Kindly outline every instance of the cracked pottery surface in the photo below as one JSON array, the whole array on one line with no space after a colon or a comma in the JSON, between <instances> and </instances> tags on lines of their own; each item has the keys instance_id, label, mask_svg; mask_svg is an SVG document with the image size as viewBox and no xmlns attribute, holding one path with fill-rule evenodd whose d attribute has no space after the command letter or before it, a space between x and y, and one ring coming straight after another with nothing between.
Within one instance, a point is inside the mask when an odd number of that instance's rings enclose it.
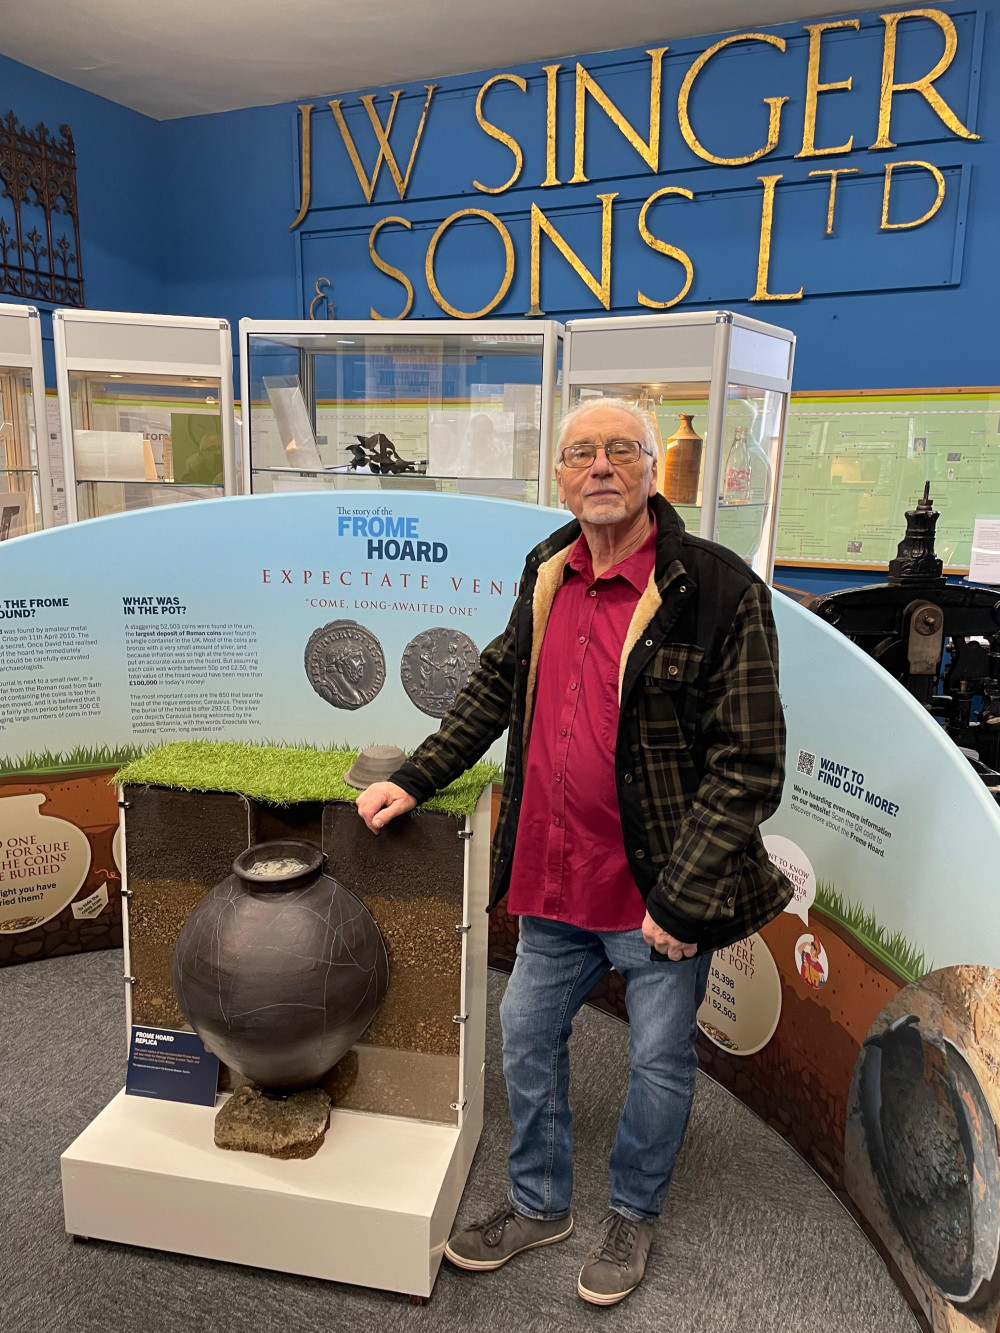
<instances>
[{"instance_id":1,"label":"cracked pottery surface","mask_svg":"<svg viewBox=\"0 0 1000 1333\"><path fill-rule=\"evenodd\" d=\"M323 869L323 854L316 845L289 840L255 845L236 859L233 874L209 892L190 913L178 937L173 966L174 988L183 1013L208 1048L250 1080L265 1087L302 1087L316 1082L342 1058L372 1021L387 991L389 971L385 945L373 916L359 899ZM305 870L276 878L254 873L259 863L285 859L298 860Z\"/></svg>"}]
</instances>

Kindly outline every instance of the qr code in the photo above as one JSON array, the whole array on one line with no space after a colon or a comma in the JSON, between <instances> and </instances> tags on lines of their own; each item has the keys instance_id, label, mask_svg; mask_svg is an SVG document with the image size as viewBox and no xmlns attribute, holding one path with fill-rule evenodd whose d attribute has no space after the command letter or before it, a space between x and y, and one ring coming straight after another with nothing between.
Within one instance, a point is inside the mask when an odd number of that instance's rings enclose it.
<instances>
[{"instance_id":1,"label":"qr code","mask_svg":"<svg viewBox=\"0 0 1000 1333\"><path fill-rule=\"evenodd\" d=\"M797 767L797 773L808 776L812 776L814 772L816 758L815 754L800 749L798 756Z\"/></svg>"}]
</instances>

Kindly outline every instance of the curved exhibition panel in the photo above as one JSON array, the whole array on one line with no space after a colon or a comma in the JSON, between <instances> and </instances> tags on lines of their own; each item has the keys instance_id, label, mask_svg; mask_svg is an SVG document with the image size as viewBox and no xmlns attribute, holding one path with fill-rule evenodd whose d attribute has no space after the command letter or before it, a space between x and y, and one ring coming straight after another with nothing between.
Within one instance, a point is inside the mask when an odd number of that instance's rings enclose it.
<instances>
[{"instance_id":1,"label":"curved exhibition panel","mask_svg":"<svg viewBox=\"0 0 1000 1333\"><path fill-rule=\"evenodd\" d=\"M121 515L6 541L0 553L0 965L112 945L121 941L116 804L108 779L119 767L167 741L239 742L360 748L375 743L412 748L431 730L481 649L507 621L527 551L562 521L557 512L501 500L381 491L227 499ZM790 908L753 938L717 954L700 1023L699 1053L705 1068L789 1140L853 1206L938 1330L994 1329L1000 1309L1000 1163L996 1127L1000 1119L1000 931L991 899L1000 853L1000 811L957 749L907 692L845 638L785 597L774 594L788 735L788 773L782 806L764 828L770 853L797 885ZM493 922L496 959L509 953L510 932L501 912ZM614 1010L621 997L603 983L603 1003Z\"/></svg>"}]
</instances>

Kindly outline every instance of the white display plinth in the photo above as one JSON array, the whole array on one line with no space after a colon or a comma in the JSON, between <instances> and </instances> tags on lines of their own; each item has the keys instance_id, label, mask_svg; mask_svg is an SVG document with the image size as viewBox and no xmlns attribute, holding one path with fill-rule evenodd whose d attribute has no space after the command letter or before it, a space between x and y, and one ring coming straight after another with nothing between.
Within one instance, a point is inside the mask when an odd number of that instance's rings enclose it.
<instances>
[{"instance_id":1,"label":"white display plinth","mask_svg":"<svg viewBox=\"0 0 1000 1333\"><path fill-rule=\"evenodd\" d=\"M213 1137L215 1109L118 1094L61 1156L66 1229L72 1234L423 1296L431 1293L483 1124L483 1085L481 1075L459 1127L334 1109L323 1147L308 1161L279 1161L261 1155L217 1149Z\"/></svg>"}]
</instances>

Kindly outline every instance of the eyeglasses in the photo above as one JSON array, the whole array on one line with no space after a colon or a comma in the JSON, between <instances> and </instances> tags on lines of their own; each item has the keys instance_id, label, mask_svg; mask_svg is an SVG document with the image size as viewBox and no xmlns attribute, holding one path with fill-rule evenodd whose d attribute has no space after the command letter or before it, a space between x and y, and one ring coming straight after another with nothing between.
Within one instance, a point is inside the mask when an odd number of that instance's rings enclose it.
<instances>
[{"instance_id":1,"label":"eyeglasses","mask_svg":"<svg viewBox=\"0 0 1000 1333\"><path fill-rule=\"evenodd\" d=\"M644 448L638 440L617 438L603 443L585 440L563 447L560 456L561 465L571 469L585 469L592 466L597 456L598 450L603 449L609 462L616 466L634 465L639 462L642 455L653 456L650 450Z\"/></svg>"}]
</instances>

